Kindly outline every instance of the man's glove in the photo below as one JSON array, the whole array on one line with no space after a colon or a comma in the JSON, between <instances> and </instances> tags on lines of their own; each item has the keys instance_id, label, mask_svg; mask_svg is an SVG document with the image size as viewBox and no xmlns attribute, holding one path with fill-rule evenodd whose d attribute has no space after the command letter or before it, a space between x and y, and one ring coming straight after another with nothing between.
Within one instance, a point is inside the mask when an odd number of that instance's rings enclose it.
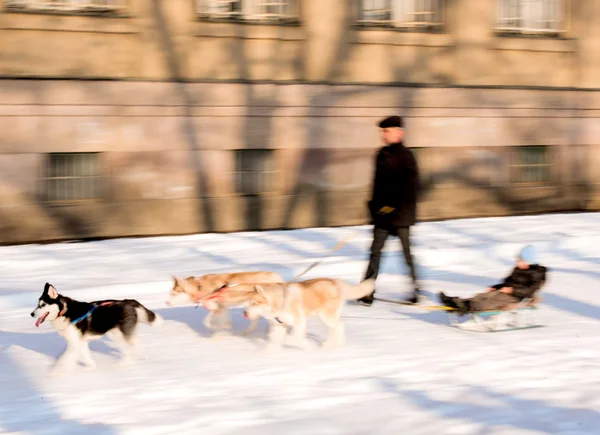
<instances>
[{"instance_id":1,"label":"man's glove","mask_svg":"<svg viewBox=\"0 0 600 435\"><path fill-rule=\"evenodd\" d=\"M394 211L395 209L395 208L388 206L384 206L377 212L380 214L388 214Z\"/></svg>"}]
</instances>

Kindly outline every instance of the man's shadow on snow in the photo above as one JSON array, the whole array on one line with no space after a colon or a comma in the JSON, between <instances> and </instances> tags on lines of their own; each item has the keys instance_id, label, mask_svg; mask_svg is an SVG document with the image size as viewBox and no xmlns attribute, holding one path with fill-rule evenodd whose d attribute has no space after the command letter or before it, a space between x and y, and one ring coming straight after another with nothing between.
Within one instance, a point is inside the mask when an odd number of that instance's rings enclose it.
<instances>
[{"instance_id":1,"label":"man's shadow on snow","mask_svg":"<svg viewBox=\"0 0 600 435\"><path fill-rule=\"evenodd\" d=\"M524 399L518 396L497 392L487 387L481 386L473 386L469 388L473 396L484 396L492 400L500 402L500 406L487 406L434 399L427 392L414 389L403 388L391 379L383 378L377 378L381 389L396 396L404 403L408 401L420 408L437 414L449 424L453 421L460 422L471 422L483 425L489 430L496 426L511 426L516 429L539 431L546 433L552 433L558 429L553 421L558 423L566 421L574 421L578 423L577 433L596 433L600 420L600 413L594 409L563 407L557 406L541 400Z\"/></svg>"}]
</instances>

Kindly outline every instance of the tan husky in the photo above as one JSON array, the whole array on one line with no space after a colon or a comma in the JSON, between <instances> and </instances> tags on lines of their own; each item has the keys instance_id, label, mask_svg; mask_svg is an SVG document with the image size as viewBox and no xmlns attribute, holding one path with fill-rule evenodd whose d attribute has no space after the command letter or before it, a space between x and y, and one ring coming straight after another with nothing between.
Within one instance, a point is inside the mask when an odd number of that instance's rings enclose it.
<instances>
[{"instance_id":1,"label":"tan husky","mask_svg":"<svg viewBox=\"0 0 600 435\"><path fill-rule=\"evenodd\" d=\"M341 311L347 300L355 300L374 292L376 282L372 279L366 280L355 286L349 284L341 280L320 278L297 283L254 285L254 289L246 304L245 316L251 319L263 317L270 323L268 348L277 348L281 346L286 335L288 326L293 328L293 335L299 346L303 347L307 346L306 329L308 318L316 314L329 329L328 339L322 345L329 348L342 345L345 340L344 327L341 318Z\"/></svg>"},{"instance_id":2,"label":"tan husky","mask_svg":"<svg viewBox=\"0 0 600 435\"><path fill-rule=\"evenodd\" d=\"M175 306L190 303L202 303L209 313L204 320L204 325L209 329L231 329L231 324L226 315L228 309L240 305L246 298L239 296L232 298L225 297L211 298L210 302L204 302L205 298L230 288L224 286L228 284L247 283L283 283L284 279L277 273L261 271L263 272L245 272L221 274L209 274L196 277L189 277L185 278L173 277L174 281L173 286L166 304L170 306ZM254 320L243 334L249 334L256 326L259 320ZM220 325L213 325L213 315L221 319Z\"/></svg>"}]
</instances>

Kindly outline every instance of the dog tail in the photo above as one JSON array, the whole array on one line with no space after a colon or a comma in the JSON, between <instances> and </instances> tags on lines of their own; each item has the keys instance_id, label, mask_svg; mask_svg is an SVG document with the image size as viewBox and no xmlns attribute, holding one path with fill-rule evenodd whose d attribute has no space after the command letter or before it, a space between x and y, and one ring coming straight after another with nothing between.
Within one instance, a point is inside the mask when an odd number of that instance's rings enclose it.
<instances>
[{"instance_id":1,"label":"dog tail","mask_svg":"<svg viewBox=\"0 0 600 435\"><path fill-rule=\"evenodd\" d=\"M164 321L162 317L154 312L148 309L140 303L136 301L137 302L136 311L140 322L154 326L160 326Z\"/></svg>"},{"instance_id":2,"label":"dog tail","mask_svg":"<svg viewBox=\"0 0 600 435\"><path fill-rule=\"evenodd\" d=\"M351 285L343 281L338 281L338 286L340 289L342 298L346 300L354 300L359 299L368 295L374 292L375 288L375 280L371 278L361 282L357 285Z\"/></svg>"}]
</instances>

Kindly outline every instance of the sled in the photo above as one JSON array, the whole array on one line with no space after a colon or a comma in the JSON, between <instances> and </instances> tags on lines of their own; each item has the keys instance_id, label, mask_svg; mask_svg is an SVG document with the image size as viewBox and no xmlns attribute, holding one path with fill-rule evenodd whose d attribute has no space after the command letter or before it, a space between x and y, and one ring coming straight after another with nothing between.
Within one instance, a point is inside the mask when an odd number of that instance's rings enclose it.
<instances>
[{"instance_id":1,"label":"sled","mask_svg":"<svg viewBox=\"0 0 600 435\"><path fill-rule=\"evenodd\" d=\"M532 299L525 299L518 304L515 308L508 310L504 310L473 312L466 314L467 320L461 321L459 316L455 310L447 310L450 326L456 327L465 330L476 332L498 332L537 328L544 326L536 322L536 315L537 307L532 304Z\"/></svg>"},{"instance_id":2,"label":"sled","mask_svg":"<svg viewBox=\"0 0 600 435\"><path fill-rule=\"evenodd\" d=\"M509 310L502 310L471 312L460 316L456 309L443 305L428 305L414 304L404 301L375 297L374 299L379 301L402 305L406 305L434 311L444 311L447 313L450 326L473 332L499 332L538 328L544 326L537 323L535 317L537 310L535 303L538 301L530 298L522 300L517 306Z\"/></svg>"}]
</instances>

